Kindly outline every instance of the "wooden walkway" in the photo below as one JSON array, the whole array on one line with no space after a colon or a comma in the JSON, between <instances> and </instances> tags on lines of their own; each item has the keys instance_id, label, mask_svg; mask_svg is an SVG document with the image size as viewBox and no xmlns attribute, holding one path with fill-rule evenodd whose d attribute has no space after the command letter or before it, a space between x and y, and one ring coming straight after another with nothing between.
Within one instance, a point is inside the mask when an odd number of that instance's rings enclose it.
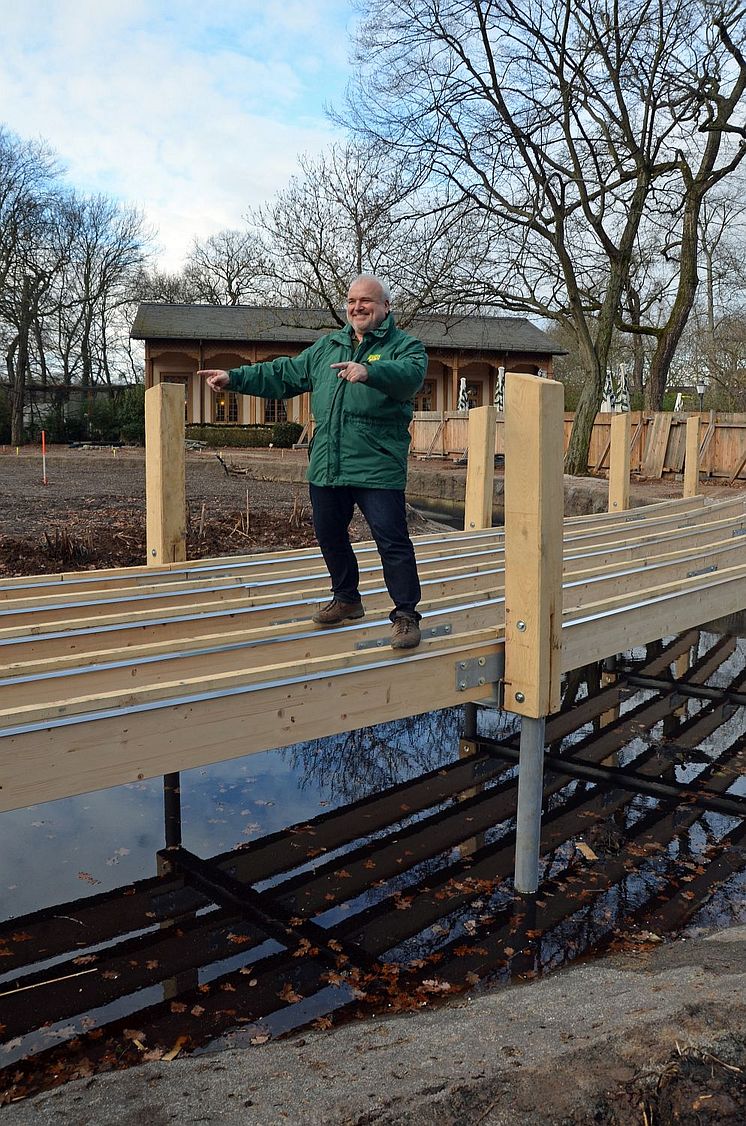
<instances>
[{"instance_id":1,"label":"wooden walkway","mask_svg":"<svg viewBox=\"0 0 746 1126\"><path fill-rule=\"evenodd\" d=\"M497 701L504 668L505 546L501 528L418 537L415 544L423 585L423 644L413 655L397 655L387 646L389 603L374 546L358 544L366 619L343 628L321 631L309 621L315 605L328 597L328 579L319 552L310 550L118 570L13 579L0 582L0 811L177 771L465 702ZM563 672L746 608L746 498L735 492L732 499L709 504L699 496L623 512L565 520L561 665Z\"/></svg>"}]
</instances>

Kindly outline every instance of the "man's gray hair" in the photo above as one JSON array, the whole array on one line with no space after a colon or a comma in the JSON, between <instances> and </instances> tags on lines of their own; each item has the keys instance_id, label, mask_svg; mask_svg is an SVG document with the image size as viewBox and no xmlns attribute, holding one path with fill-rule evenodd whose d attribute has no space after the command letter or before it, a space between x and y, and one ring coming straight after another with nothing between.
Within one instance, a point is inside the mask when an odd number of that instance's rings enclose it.
<instances>
[{"instance_id":1,"label":"man's gray hair","mask_svg":"<svg viewBox=\"0 0 746 1126\"><path fill-rule=\"evenodd\" d=\"M353 285L359 281L372 281L380 287L384 301L391 303L391 292L387 283L377 276L369 273L363 273L353 278L350 284Z\"/></svg>"}]
</instances>

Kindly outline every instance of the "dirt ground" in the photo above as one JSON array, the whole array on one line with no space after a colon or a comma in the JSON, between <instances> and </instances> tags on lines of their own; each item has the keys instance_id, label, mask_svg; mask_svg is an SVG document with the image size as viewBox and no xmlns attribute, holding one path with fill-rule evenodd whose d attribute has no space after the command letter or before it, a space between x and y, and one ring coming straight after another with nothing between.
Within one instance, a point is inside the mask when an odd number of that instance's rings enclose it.
<instances>
[{"instance_id":1,"label":"dirt ground","mask_svg":"<svg viewBox=\"0 0 746 1126\"><path fill-rule=\"evenodd\" d=\"M145 562L145 476L144 451L132 448L50 449L47 461L47 485L43 484L42 459L38 447L0 448L0 577L115 566L139 565ZM187 559L309 546L315 543L304 475L307 457L303 451L250 451L227 451L221 455L228 464L251 464L251 477L228 475L213 451L187 453ZM681 482L668 479L634 483L634 492L654 501L681 494ZM413 461L411 474L465 476L465 469L443 460ZM368 539L370 534L362 517L356 517L351 528L353 539ZM605 494L606 484L600 479L578 482L578 487ZM410 528L415 533L433 525L411 513ZM707 492L716 495L729 491L725 485L707 486Z\"/></svg>"},{"instance_id":2,"label":"dirt ground","mask_svg":"<svg viewBox=\"0 0 746 1126\"><path fill-rule=\"evenodd\" d=\"M146 558L144 452L136 449L70 449L54 446L48 455L46 487L42 480L42 463L38 449L0 452L0 576L47 573L54 571L143 564ZM187 454L187 559L309 546L315 543L306 484L228 476L214 453ZM366 538L368 533L362 520L352 529L357 538Z\"/></svg>"}]
</instances>

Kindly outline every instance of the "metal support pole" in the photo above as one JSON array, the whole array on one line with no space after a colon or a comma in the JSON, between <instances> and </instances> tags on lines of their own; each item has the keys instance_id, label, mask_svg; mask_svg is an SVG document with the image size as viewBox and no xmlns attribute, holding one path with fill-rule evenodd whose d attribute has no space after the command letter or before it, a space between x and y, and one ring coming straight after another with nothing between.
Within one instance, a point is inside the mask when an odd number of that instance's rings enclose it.
<instances>
[{"instance_id":1,"label":"metal support pole","mask_svg":"<svg viewBox=\"0 0 746 1126\"><path fill-rule=\"evenodd\" d=\"M518 794L516 834L515 890L522 894L533 894L538 888L538 869L540 845L543 789L543 766L546 717L534 718L523 716L521 723Z\"/></svg>"},{"instance_id":2,"label":"metal support pole","mask_svg":"<svg viewBox=\"0 0 746 1126\"><path fill-rule=\"evenodd\" d=\"M464 704L463 711L463 718L462 737L469 740L477 738L477 704L472 702Z\"/></svg>"},{"instance_id":3,"label":"metal support pole","mask_svg":"<svg viewBox=\"0 0 746 1126\"><path fill-rule=\"evenodd\" d=\"M177 771L163 776L164 810L164 831L166 848L175 848L181 845L182 824L181 820L180 775Z\"/></svg>"}]
</instances>

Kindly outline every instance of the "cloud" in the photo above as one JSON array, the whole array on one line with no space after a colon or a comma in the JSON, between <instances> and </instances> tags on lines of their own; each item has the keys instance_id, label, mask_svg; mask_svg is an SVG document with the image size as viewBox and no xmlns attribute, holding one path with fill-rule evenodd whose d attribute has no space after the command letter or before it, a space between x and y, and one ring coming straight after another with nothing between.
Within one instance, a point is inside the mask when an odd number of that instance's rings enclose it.
<instances>
[{"instance_id":1,"label":"cloud","mask_svg":"<svg viewBox=\"0 0 746 1126\"><path fill-rule=\"evenodd\" d=\"M161 266L177 268L194 235L204 237L226 226L237 226L248 207L264 201L288 181L300 152L317 152L336 136L323 111L324 102L340 100L347 78L347 23L350 11L345 0L318 0L314 3L260 3L253 0L226 0L217 10L195 0L151 4L132 0L66 0L19 7L4 17L4 49L0 69L0 103L4 122L21 136L47 139L66 165L70 182L82 191L102 191L140 207L158 231L164 251Z\"/></svg>"}]
</instances>

